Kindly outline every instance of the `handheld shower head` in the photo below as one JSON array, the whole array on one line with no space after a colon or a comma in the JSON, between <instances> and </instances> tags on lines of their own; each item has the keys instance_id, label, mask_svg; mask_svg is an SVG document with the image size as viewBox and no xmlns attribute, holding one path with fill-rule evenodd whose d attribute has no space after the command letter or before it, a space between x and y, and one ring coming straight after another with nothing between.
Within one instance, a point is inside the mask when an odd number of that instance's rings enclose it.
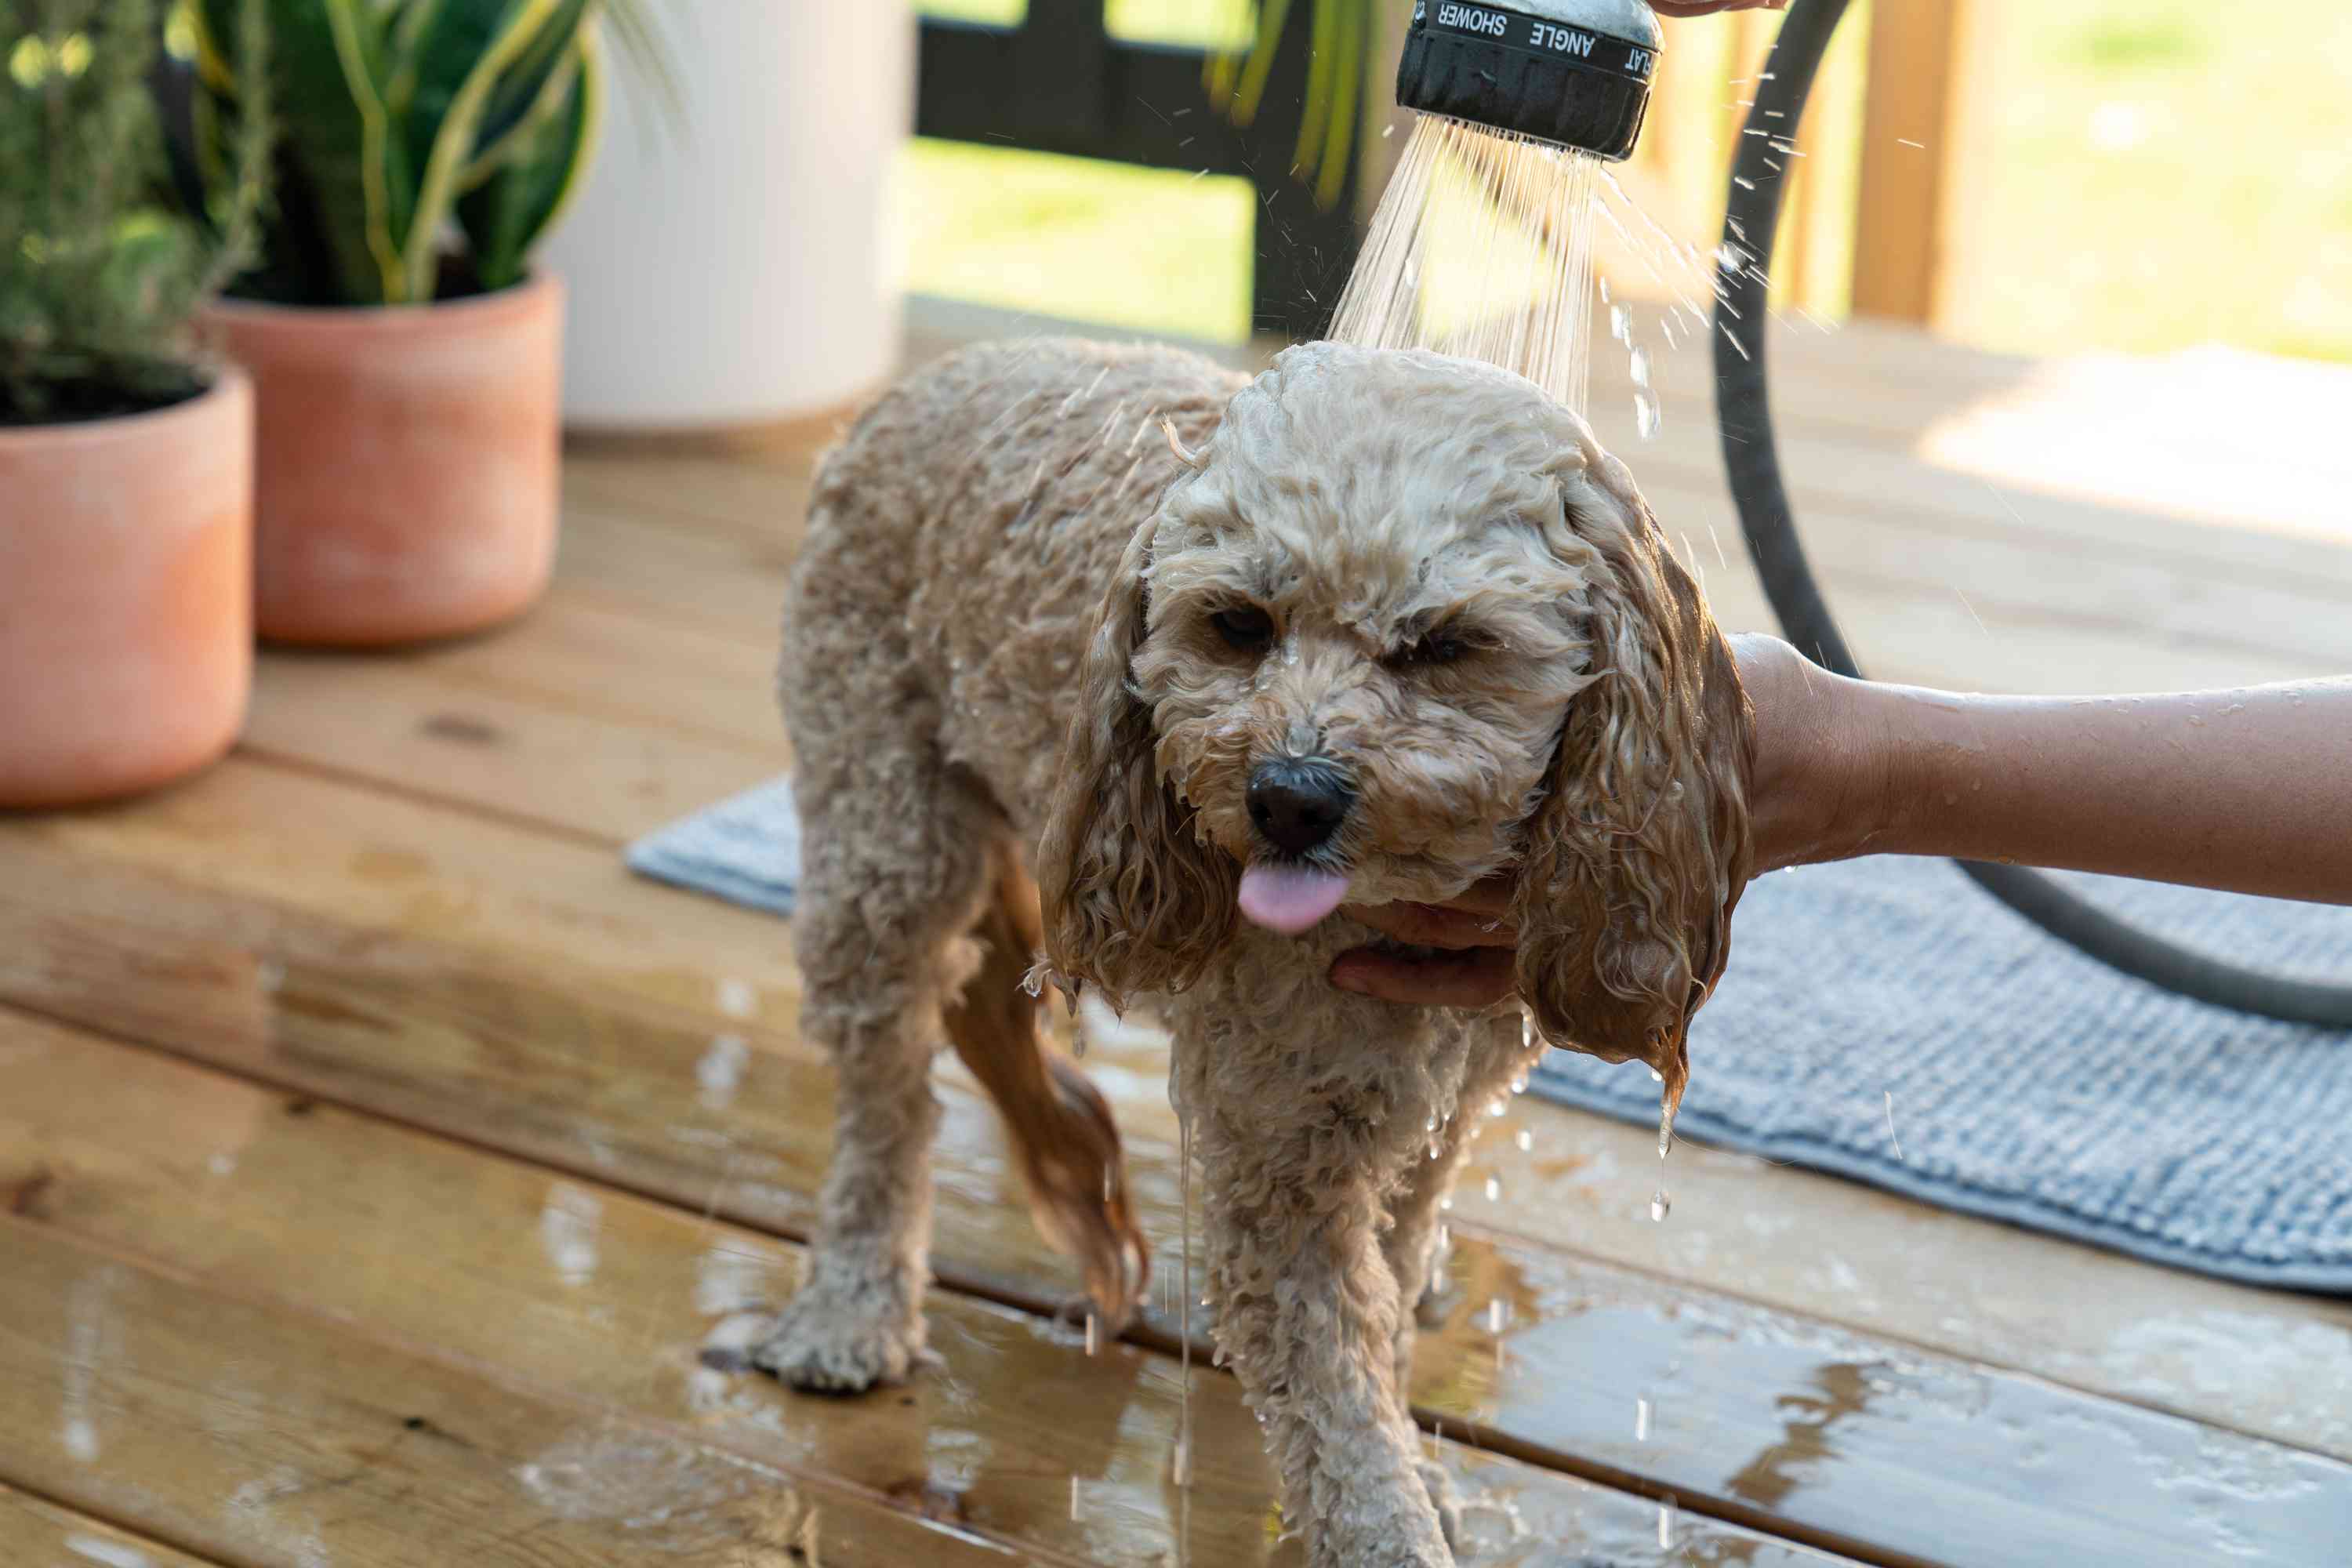
<instances>
[{"instance_id":1,"label":"handheld shower head","mask_svg":"<svg viewBox=\"0 0 2352 1568\"><path fill-rule=\"evenodd\" d=\"M1644 0L1515 0L1507 6L1474 0L1417 0L1400 66L1397 97L1399 106L1583 151L1614 163L1631 156L1643 124L1663 39L1661 25Z\"/></svg>"}]
</instances>

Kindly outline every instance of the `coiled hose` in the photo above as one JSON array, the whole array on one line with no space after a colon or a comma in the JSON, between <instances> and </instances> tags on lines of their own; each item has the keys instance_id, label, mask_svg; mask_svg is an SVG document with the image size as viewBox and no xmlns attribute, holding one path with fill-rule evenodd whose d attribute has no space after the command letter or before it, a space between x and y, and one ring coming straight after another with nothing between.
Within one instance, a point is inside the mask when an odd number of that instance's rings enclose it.
<instances>
[{"instance_id":1,"label":"coiled hose","mask_svg":"<svg viewBox=\"0 0 2352 1568\"><path fill-rule=\"evenodd\" d=\"M1725 244L1750 258L1749 265L1722 271L1715 338L1718 416L1725 462L1750 553L1787 638L1823 667L1852 678L1862 674L1808 564L1783 483L1770 405L1767 337L1768 290L1789 157L1774 149L1801 124L1817 71L1848 7L1848 0L1796 0L1780 30L1740 142L1727 207ZM2130 926L2046 875L2021 868L1963 861L1958 868L1997 899L2052 935L2112 968L2170 992L2224 1007L2294 1023L2352 1029L2352 986L2310 982L2249 970L2200 954Z\"/></svg>"}]
</instances>

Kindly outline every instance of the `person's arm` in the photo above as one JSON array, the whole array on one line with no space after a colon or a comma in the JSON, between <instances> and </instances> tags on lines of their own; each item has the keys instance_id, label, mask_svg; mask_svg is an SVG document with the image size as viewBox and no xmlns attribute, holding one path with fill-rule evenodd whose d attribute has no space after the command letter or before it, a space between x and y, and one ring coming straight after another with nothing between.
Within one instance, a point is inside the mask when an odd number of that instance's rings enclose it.
<instances>
[{"instance_id":1,"label":"person's arm","mask_svg":"<svg viewBox=\"0 0 2352 1568\"><path fill-rule=\"evenodd\" d=\"M1933 856L2082 870L2310 901L2352 904L2352 678L2200 693L2106 698L2023 698L1962 695L1847 679L1823 672L1780 639L1752 635L1733 639L1741 677L1756 709L1756 770L1751 784L1758 872L1875 854ZM1498 878L1443 910L1400 904L1347 912L1400 940L1450 950L1434 960L1412 961L1357 949L1333 967L1333 983L1398 1002L1482 1006L1509 994L1514 932L1498 919L1508 909L1508 881Z\"/></svg>"},{"instance_id":2,"label":"person's arm","mask_svg":"<svg viewBox=\"0 0 2352 1568\"><path fill-rule=\"evenodd\" d=\"M2084 698L2029 698L1958 694L1829 677L1784 645L1740 651L1743 680L1759 704L1759 870L1882 853L2021 863L2316 902L2352 904L2352 677L2195 693Z\"/></svg>"}]
</instances>

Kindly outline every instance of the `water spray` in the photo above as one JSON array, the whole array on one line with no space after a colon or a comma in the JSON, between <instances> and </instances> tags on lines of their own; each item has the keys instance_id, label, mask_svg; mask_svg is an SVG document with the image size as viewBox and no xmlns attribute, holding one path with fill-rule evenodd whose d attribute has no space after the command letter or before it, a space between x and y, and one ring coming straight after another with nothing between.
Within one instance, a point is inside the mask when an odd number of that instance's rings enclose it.
<instances>
[{"instance_id":1,"label":"water spray","mask_svg":"<svg viewBox=\"0 0 2352 1568\"><path fill-rule=\"evenodd\" d=\"M1644 0L1516 0L1509 7L1465 0L1416 0L1400 65L1396 101L1419 116L1333 320L1334 340L1385 348L1423 347L1487 361L1528 376L1559 401L1580 411L1585 406L1593 286L1591 216L1601 164L1631 156L1646 116L1664 35Z\"/></svg>"}]
</instances>

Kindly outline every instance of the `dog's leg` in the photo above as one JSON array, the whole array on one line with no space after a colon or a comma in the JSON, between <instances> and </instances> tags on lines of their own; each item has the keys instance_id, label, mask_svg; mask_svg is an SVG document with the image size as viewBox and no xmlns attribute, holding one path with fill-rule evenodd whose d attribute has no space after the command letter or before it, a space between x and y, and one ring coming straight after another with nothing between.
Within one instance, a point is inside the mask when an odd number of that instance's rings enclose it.
<instances>
[{"instance_id":1,"label":"dog's leg","mask_svg":"<svg viewBox=\"0 0 2352 1568\"><path fill-rule=\"evenodd\" d=\"M947 1032L960 1057L996 1103L1021 1165L1036 1223L1050 1242L1078 1258L1101 1327L1112 1334L1124 1327L1149 1279L1149 1247L1132 1212L1117 1127L1108 1104L1076 1065L1048 1046L1037 1027L1041 1003L1026 990L1024 979L1044 945L1034 889L1008 843L998 849L994 892L973 931L982 950L981 971L944 1011Z\"/></svg>"},{"instance_id":2,"label":"dog's leg","mask_svg":"<svg viewBox=\"0 0 2352 1568\"><path fill-rule=\"evenodd\" d=\"M1390 1226L1382 1241L1382 1251L1397 1289L1391 1351L1392 1374L1400 1401L1409 1406L1413 1349L1423 1308L1435 1300L1443 1262L1441 1200L1451 1191L1466 1157L1468 1140L1464 1134L1465 1117L1458 1116L1439 1135L1437 1158L1415 1161L1389 1201ZM1437 1513L1449 1548L1458 1542L1461 1508L1448 1475L1435 1460L1421 1456L1415 1461L1425 1492Z\"/></svg>"},{"instance_id":3,"label":"dog's leg","mask_svg":"<svg viewBox=\"0 0 2352 1568\"><path fill-rule=\"evenodd\" d=\"M1421 1469L1420 1438L1393 1373L1400 1291L1382 1252L1377 1138L1364 1137L1365 1148L1337 1148L1349 1134L1325 1121L1309 1128L1220 1107L1202 1114L1199 1132L1217 1340L1265 1424L1268 1446L1282 1473L1286 1506L1307 1530L1311 1568L1450 1568L1454 1561ZM1351 1173L1335 1188L1333 1173Z\"/></svg>"},{"instance_id":4,"label":"dog's leg","mask_svg":"<svg viewBox=\"0 0 2352 1568\"><path fill-rule=\"evenodd\" d=\"M793 933L804 985L801 1032L830 1051L837 1067L835 1145L803 1289L752 1352L752 1361L801 1388L848 1393L904 1377L924 1351L921 1311L931 1215L930 1146L940 1110L929 1083L932 1057L942 1037L941 1009L976 966L979 952L963 936L988 889L992 845L1004 828L978 788L938 764L934 754L875 743L866 752L802 755L804 874Z\"/></svg>"},{"instance_id":5,"label":"dog's leg","mask_svg":"<svg viewBox=\"0 0 2352 1568\"><path fill-rule=\"evenodd\" d=\"M1399 1288L1393 1363L1396 1386L1409 1401L1412 1384L1412 1361L1418 1327L1436 1322L1433 1309L1442 1284L1447 1245L1442 1206L1466 1163L1475 1133L1532 1054L1525 1047L1517 1013L1504 1018L1470 1024L1456 1113L1434 1139L1435 1157L1414 1161L1389 1201L1390 1226L1382 1249ZM1450 1545L1458 1540L1460 1504L1445 1471L1434 1461L1423 1458L1419 1468L1432 1503L1437 1509Z\"/></svg>"},{"instance_id":6,"label":"dog's leg","mask_svg":"<svg viewBox=\"0 0 2352 1568\"><path fill-rule=\"evenodd\" d=\"M1415 1327L1434 1325L1433 1306L1444 1285L1445 1260L1450 1252L1441 1206L1455 1184L1477 1131L1497 1103L1507 1097L1511 1084L1541 1052L1527 1048L1517 1013L1501 1019L1482 1019L1470 1024L1456 1113L1433 1138L1434 1157L1415 1163L1390 1199L1391 1227L1382 1247L1400 1288L1403 1309L1398 1347L1399 1386L1409 1386L1410 1357Z\"/></svg>"}]
</instances>

